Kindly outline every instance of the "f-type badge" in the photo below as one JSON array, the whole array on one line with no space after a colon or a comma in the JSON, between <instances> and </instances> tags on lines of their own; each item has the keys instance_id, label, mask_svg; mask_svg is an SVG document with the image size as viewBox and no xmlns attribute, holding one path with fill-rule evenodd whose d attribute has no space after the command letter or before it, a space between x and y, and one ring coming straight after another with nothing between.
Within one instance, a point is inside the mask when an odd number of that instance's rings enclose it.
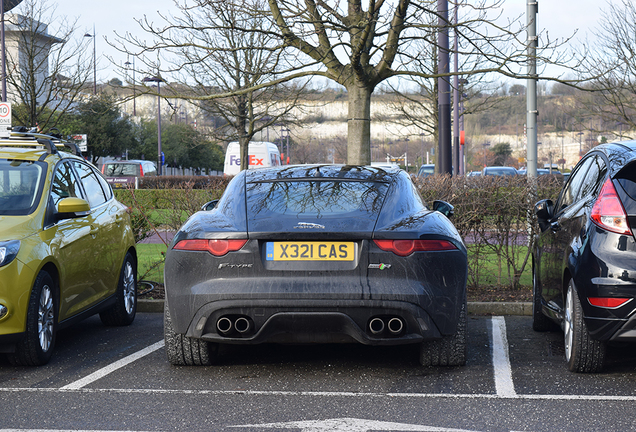
<instances>
[{"instance_id":1,"label":"f-type badge","mask_svg":"<svg viewBox=\"0 0 636 432\"><path fill-rule=\"evenodd\" d=\"M295 229L325 229L325 226L320 224L303 222L299 222L294 228Z\"/></svg>"},{"instance_id":2,"label":"f-type badge","mask_svg":"<svg viewBox=\"0 0 636 432\"><path fill-rule=\"evenodd\" d=\"M379 270L389 269L391 266L391 264L388 264L381 263L377 264L369 264L368 267L370 269L381 269Z\"/></svg>"}]
</instances>

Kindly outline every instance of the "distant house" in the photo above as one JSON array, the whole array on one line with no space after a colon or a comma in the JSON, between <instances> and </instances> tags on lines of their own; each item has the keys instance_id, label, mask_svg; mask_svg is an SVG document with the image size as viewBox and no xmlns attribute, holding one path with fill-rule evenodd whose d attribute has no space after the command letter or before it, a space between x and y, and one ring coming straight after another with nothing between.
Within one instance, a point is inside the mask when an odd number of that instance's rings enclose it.
<instances>
[{"instance_id":1,"label":"distant house","mask_svg":"<svg viewBox=\"0 0 636 432\"><path fill-rule=\"evenodd\" d=\"M64 41L48 33L48 25L21 15L20 14L5 14L5 39L6 63L7 83L7 101L14 103L19 103L25 100L30 100L31 94L40 95L47 93L40 91L32 91L48 84L46 78L49 77L49 54L53 45ZM37 100L38 105L45 101Z\"/></svg>"}]
</instances>

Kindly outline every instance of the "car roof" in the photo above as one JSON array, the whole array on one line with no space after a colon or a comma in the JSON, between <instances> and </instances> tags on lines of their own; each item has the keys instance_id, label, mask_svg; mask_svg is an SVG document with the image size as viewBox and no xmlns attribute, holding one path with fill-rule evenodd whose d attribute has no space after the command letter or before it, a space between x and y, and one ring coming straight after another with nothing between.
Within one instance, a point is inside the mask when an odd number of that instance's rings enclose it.
<instances>
[{"instance_id":1,"label":"car roof","mask_svg":"<svg viewBox=\"0 0 636 432\"><path fill-rule=\"evenodd\" d=\"M37 160L41 160L49 155L57 155L60 157L69 157L73 155L81 158L81 152L76 144L62 140L58 137L44 134L29 132L12 132L10 137L0 138L0 154L9 157L19 157L24 159Z\"/></svg>"},{"instance_id":2,"label":"car roof","mask_svg":"<svg viewBox=\"0 0 636 432\"><path fill-rule=\"evenodd\" d=\"M307 165L289 165L267 168L263 168L256 170L244 170L246 177L246 181L251 182L282 180L291 180L329 178L344 180L353 180L382 181L389 182L399 173L404 171L397 167L390 168L356 165L309 164Z\"/></svg>"},{"instance_id":3,"label":"car roof","mask_svg":"<svg viewBox=\"0 0 636 432\"><path fill-rule=\"evenodd\" d=\"M601 144L591 149L590 152L595 151L603 153L610 161L610 165L608 169L611 177L613 177L625 166L633 162L636 162L636 140L624 141L611 143Z\"/></svg>"}]
</instances>

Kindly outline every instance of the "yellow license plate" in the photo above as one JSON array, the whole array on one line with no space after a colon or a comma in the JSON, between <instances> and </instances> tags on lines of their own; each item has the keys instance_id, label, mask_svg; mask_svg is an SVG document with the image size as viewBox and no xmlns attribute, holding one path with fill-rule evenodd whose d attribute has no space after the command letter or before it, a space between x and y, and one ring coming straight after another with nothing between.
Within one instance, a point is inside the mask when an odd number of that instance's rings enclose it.
<instances>
[{"instance_id":1,"label":"yellow license plate","mask_svg":"<svg viewBox=\"0 0 636 432\"><path fill-rule=\"evenodd\" d=\"M266 242L266 260L271 261L353 261L355 252L354 242L331 242L310 241L306 242Z\"/></svg>"}]
</instances>

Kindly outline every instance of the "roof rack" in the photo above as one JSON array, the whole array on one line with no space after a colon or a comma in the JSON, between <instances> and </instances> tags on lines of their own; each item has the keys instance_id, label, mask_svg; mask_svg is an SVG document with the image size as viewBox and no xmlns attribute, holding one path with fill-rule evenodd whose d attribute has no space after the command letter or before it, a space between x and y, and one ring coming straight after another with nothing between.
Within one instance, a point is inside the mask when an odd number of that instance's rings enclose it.
<instances>
[{"instance_id":1,"label":"roof rack","mask_svg":"<svg viewBox=\"0 0 636 432\"><path fill-rule=\"evenodd\" d=\"M35 132L28 132L21 128L16 128L11 133L9 138L0 143L0 147L42 147L50 154L58 154L58 148L62 149L66 148L70 150L71 153L78 156L83 156L77 144L59 139L59 137Z\"/></svg>"}]
</instances>

